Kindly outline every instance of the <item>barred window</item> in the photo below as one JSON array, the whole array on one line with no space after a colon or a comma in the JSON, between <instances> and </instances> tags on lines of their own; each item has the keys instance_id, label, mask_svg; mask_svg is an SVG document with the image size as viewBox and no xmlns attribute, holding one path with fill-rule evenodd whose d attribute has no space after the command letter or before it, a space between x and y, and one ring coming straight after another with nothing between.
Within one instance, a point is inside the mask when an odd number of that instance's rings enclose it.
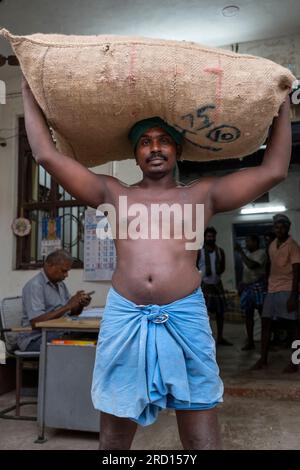
<instances>
[{"instance_id":1,"label":"barred window","mask_svg":"<svg viewBox=\"0 0 300 470\"><path fill-rule=\"evenodd\" d=\"M19 118L18 124L19 128L19 151L18 174L18 217L24 217L30 220L31 224L31 231L29 235L24 237L17 237L17 246L16 269L33 269L42 266L44 261L41 251L42 229L42 220L45 218L53 218L60 217L61 223L61 231L62 247L72 255L74 260L73 267L83 268L83 244L84 212L86 208L83 202L74 198L69 194L46 172L44 168L36 163L32 155L26 134L24 118Z\"/></svg>"}]
</instances>

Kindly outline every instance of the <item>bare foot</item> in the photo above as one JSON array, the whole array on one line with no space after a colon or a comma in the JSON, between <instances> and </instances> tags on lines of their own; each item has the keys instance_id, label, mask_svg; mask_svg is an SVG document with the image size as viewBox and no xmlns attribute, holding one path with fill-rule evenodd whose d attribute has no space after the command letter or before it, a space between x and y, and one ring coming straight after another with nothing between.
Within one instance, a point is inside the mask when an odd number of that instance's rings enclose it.
<instances>
[{"instance_id":1,"label":"bare foot","mask_svg":"<svg viewBox=\"0 0 300 470\"><path fill-rule=\"evenodd\" d=\"M266 362L264 362L261 358L249 369L252 370L259 370L266 369L268 366Z\"/></svg>"}]
</instances>

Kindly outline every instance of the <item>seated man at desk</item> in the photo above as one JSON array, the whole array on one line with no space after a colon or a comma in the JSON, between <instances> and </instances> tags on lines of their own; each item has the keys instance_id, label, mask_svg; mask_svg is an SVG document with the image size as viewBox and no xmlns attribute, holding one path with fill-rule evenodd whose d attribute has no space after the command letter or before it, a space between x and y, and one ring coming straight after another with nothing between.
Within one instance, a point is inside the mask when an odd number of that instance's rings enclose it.
<instances>
[{"instance_id":1,"label":"seated man at desk","mask_svg":"<svg viewBox=\"0 0 300 470\"><path fill-rule=\"evenodd\" d=\"M75 315L79 315L82 311L84 307L90 303L91 297L83 291L79 291L71 297L65 283L63 282L72 266L72 258L65 250L56 250L48 255L46 259L42 270L29 281L25 285L22 292L23 310L22 327L33 327L32 332L20 333L18 339L18 347L23 351L40 351L42 334L38 329L34 329L36 323L56 319L65 316L66 314ZM58 333L53 332L48 334L48 339L50 340L58 337Z\"/></svg>"}]
</instances>

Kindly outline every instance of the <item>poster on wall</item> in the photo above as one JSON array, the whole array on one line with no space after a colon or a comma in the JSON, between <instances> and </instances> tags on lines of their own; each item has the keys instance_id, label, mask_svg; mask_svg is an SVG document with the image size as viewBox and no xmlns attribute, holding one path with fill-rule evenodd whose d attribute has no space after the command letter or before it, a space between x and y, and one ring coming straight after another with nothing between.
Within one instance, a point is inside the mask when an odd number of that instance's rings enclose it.
<instances>
[{"instance_id":1,"label":"poster on wall","mask_svg":"<svg viewBox=\"0 0 300 470\"><path fill-rule=\"evenodd\" d=\"M42 230L41 251L41 255L46 258L50 253L58 249L62 249L61 230L61 218L57 217L53 218L45 217L42 220Z\"/></svg>"},{"instance_id":2,"label":"poster on wall","mask_svg":"<svg viewBox=\"0 0 300 470\"><path fill-rule=\"evenodd\" d=\"M95 209L87 209L85 213L84 248L84 280L88 281L111 280L114 271L116 266L116 253L113 238L107 238L101 239L97 237L97 226L101 220L105 221L105 215L101 212L98 216Z\"/></svg>"}]
</instances>

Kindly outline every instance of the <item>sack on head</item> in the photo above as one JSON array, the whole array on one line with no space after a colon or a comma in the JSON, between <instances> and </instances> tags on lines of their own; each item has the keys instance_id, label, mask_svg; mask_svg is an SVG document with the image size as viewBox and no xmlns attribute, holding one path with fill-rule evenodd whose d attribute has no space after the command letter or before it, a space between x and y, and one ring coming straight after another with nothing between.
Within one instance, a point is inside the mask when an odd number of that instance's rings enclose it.
<instances>
[{"instance_id":1,"label":"sack on head","mask_svg":"<svg viewBox=\"0 0 300 470\"><path fill-rule=\"evenodd\" d=\"M119 36L77 36L38 34L27 36L15 36L2 29L0 33L9 39L26 78L37 100L55 133L57 144L61 151L88 166L93 166L114 160L121 160L133 157L133 151L128 139L129 130L137 121L155 116L159 116L184 134L183 158L189 160L212 160L241 157L257 150L265 140L269 127L281 104L289 92L295 79L289 70L267 59L204 47L193 43Z\"/></svg>"}]
</instances>

